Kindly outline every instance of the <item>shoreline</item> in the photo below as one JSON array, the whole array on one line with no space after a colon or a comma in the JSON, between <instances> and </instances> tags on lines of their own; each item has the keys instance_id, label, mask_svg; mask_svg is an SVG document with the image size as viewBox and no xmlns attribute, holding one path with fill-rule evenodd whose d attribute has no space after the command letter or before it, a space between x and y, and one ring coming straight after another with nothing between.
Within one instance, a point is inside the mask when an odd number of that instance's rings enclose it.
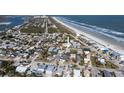
<instances>
[{"instance_id":1,"label":"shoreline","mask_svg":"<svg viewBox=\"0 0 124 93\"><path fill-rule=\"evenodd\" d=\"M6 22L2 21L4 22L0 22L0 25L4 25L9 26L6 30L6 26L3 30L0 30L0 33L7 32L12 29L19 28L26 24L26 21L22 19L24 19L24 16L23 18L22 16L21 21L24 21L18 24L17 23L19 22L13 23L12 21ZM13 26L10 26L11 25Z\"/></svg>"},{"instance_id":2,"label":"shoreline","mask_svg":"<svg viewBox=\"0 0 124 93\"><path fill-rule=\"evenodd\" d=\"M55 17L52 17L54 20L63 25L70 29L74 32L79 36L79 35L83 35L89 38L89 39L94 41L98 43L96 44L99 44L108 48L109 48L114 51L120 54L124 54L124 49L123 45L124 47L124 42L122 42L116 41L111 38L99 33L93 32L92 34L90 30L89 32L88 29L81 27L83 28L77 29L79 28L74 25L74 27L72 23L72 26L70 22L70 24L68 24L60 20Z\"/></svg>"}]
</instances>

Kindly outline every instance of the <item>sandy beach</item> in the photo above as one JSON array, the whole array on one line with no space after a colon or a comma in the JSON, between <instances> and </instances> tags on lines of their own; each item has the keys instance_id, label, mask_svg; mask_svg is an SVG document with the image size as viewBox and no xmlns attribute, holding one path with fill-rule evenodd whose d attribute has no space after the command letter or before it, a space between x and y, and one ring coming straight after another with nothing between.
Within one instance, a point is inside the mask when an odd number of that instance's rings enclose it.
<instances>
[{"instance_id":1,"label":"sandy beach","mask_svg":"<svg viewBox=\"0 0 124 93\"><path fill-rule=\"evenodd\" d=\"M90 28L89 28L75 24L64 20L61 20L55 17L53 17L53 19L65 26L69 28L70 29L72 29L75 33L80 35L81 34L91 39L92 40L93 40L100 44L105 46L106 47L111 49L121 54L124 54L124 41L120 41L108 36L101 33L99 33L95 31L94 31Z\"/></svg>"}]
</instances>

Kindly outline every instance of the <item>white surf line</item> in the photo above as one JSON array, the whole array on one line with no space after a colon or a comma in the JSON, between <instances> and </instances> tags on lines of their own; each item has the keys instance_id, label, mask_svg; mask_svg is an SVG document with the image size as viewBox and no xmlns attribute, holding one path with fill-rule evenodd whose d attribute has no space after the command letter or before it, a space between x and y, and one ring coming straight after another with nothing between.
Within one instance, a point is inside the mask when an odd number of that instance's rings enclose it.
<instances>
[{"instance_id":1,"label":"white surf line","mask_svg":"<svg viewBox=\"0 0 124 93\"><path fill-rule=\"evenodd\" d=\"M10 22L0 22L0 25L10 25L12 23Z\"/></svg>"}]
</instances>

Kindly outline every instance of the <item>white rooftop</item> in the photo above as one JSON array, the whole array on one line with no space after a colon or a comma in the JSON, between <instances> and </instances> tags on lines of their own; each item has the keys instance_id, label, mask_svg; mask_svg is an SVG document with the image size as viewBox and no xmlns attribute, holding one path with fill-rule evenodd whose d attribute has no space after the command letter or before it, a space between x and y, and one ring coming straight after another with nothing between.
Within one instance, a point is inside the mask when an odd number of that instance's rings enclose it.
<instances>
[{"instance_id":1,"label":"white rooftop","mask_svg":"<svg viewBox=\"0 0 124 93\"><path fill-rule=\"evenodd\" d=\"M21 65L16 68L16 72L22 73L27 72L25 71L29 68L26 66Z\"/></svg>"}]
</instances>

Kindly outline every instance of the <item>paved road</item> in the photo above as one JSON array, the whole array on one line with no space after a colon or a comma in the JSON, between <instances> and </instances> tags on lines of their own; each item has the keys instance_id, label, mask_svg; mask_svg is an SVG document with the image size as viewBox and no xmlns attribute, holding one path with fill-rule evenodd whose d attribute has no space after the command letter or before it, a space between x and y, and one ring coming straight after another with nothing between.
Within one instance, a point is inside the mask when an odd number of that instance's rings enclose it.
<instances>
[{"instance_id":1,"label":"paved road","mask_svg":"<svg viewBox=\"0 0 124 93\"><path fill-rule=\"evenodd\" d=\"M0 61L13 61L14 59L9 57L3 56L1 57L0 55Z\"/></svg>"}]
</instances>

